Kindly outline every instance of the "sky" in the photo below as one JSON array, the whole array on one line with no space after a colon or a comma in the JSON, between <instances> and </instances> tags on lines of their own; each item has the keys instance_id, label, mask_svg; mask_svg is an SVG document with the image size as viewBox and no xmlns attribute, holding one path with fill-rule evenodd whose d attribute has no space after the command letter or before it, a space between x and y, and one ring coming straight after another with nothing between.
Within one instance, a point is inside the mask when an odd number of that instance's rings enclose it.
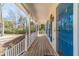
<instances>
[{"instance_id":1,"label":"sky","mask_svg":"<svg viewBox=\"0 0 79 59\"><path fill-rule=\"evenodd\" d=\"M15 4L9 3L5 3L7 4L3 4L2 10L2 14L3 18L5 18L9 20L16 19L18 22L18 20L20 16L20 15L25 17L26 16L23 11L18 8Z\"/></svg>"},{"instance_id":2,"label":"sky","mask_svg":"<svg viewBox=\"0 0 79 59\"><path fill-rule=\"evenodd\" d=\"M27 15L18 7L17 6L16 4L10 3L5 3L4 5L3 3L2 10L2 17L6 19L4 20L16 20L16 24L18 24L18 19L19 21L20 16L26 17L27 21L27 24L29 24L29 19L27 19L28 15L28 12Z\"/></svg>"}]
</instances>

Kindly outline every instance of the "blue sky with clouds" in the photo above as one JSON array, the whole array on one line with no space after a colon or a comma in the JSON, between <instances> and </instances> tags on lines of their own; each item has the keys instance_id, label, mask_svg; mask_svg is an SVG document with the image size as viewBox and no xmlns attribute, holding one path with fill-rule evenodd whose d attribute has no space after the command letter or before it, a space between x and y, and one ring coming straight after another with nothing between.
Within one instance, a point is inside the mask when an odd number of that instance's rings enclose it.
<instances>
[{"instance_id":1,"label":"blue sky with clouds","mask_svg":"<svg viewBox=\"0 0 79 59\"><path fill-rule=\"evenodd\" d=\"M2 17L5 18L7 19L5 20L16 20L16 22L17 24L20 16L26 17L24 16L26 16L22 10L18 8L15 4L9 3L5 3L7 4L3 4L2 11Z\"/></svg>"},{"instance_id":2,"label":"blue sky with clouds","mask_svg":"<svg viewBox=\"0 0 79 59\"><path fill-rule=\"evenodd\" d=\"M10 3L5 3L7 4L3 4L2 11L2 17L5 18L7 19L5 20L16 20L16 22L17 24L20 16L27 17L25 13L18 7L17 8L16 4ZM27 23L29 23L29 19L27 19Z\"/></svg>"},{"instance_id":3,"label":"blue sky with clouds","mask_svg":"<svg viewBox=\"0 0 79 59\"><path fill-rule=\"evenodd\" d=\"M25 15L22 10L19 9L16 5L11 3L6 3L8 4L4 4L2 8L2 14L3 18L14 19L14 18L18 18L20 16L18 15L24 16L25 16Z\"/></svg>"}]
</instances>

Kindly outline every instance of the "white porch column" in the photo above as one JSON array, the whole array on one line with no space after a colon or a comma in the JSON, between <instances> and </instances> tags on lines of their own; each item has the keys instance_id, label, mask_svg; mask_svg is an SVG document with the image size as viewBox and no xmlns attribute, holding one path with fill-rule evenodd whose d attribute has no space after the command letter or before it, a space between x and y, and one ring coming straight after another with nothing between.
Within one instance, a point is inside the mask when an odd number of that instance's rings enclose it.
<instances>
[{"instance_id":1,"label":"white porch column","mask_svg":"<svg viewBox=\"0 0 79 59\"><path fill-rule=\"evenodd\" d=\"M0 23L3 23L2 22L1 16L2 18L1 13L1 3L0 6ZM2 33L2 28L0 27L0 37ZM3 24L0 25L1 26Z\"/></svg>"},{"instance_id":2,"label":"white porch column","mask_svg":"<svg viewBox=\"0 0 79 59\"><path fill-rule=\"evenodd\" d=\"M46 23L45 25L45 35L46 33Z\"/></svg>"},{"instance_id":3,"label":"white porch column","mask_svg":"<svg viewBox=\"0 0 79 59\"><path fill-rule=\"evenodd\" d=\"M30 17L29 19L29 38L30 36Z\"/></svg>"},{"instance_id":4,"label":"white porch column","mask_svg":"<svg viewBox=\"0 0 79 59\"><path fill-rule=\"evenodd\" d=\"M27 30L26 32L25 35L25 51L27 51L27 38L28 40L27 35ZM27 26L28 26L27 21L27 20L26 18L26 24L25 22L26 25L26 30L29 28Z\"/></svg>"},{"instance_id":5,"label":"white porch column","mask_svg":"<svg viewBox=\"0 0 79 59\"><path fill-rule=\"evenodd\" d=\"M36 32L37 36L38 34L38 28L37 24L35 24Z\"/></svg>"},{"instance_id":6,"label":"white porch column","mask_svg":"<svg viewBox=\"0 0 79 59\"><path fill-rule=\"evenodd\" d=\"M27 32L25 35L25 51L27 51L27 38L28 40L27 36Z\"/></svg>"},{"instance_id":7,"label":"white porch column","mask_svg":"<svg viewBox=\"0 0 79 59\"><path fill-rule=\"evenodd\" d=\"M3 24L2 22L3 25L2 26L2 37L4 34L4 20L2 19Z\"/></svg>"},{"instance_id":8,"label":"white porch column","mask_svg":"<svg viewBox=\"0 0 79 59\"><path fill-rule=\"evenodd\" d=\"M39 34L39 25L37 25L37 29L38 27L37 32L38 30L38 36Z\"/></svg>"},{"instance_id":9,"label":"white porch column","mask_svg":"<svg viewBox=\"0 0 79 59\"><path fill-rule=\"evenodd\" d=\"M29 26L28 24L29 30L28 28L29 34L28 33L29 37L28 39L29 41L28 45L29 44L30 46L30 32L31 34L30 29L30 21L31 19L29 15Z\"/></svg>"},{"instance_id":10,"label":"white porch column","mask_svg":"<svg viewBox=\"0 0 79 59\"><path fill-rule=\"evenodd\" d=\"M4 5L0 4L0 14L2 25L2 31L1 36L5 35L4 34L4 19L2 17L2 6Z\"/></svg>"},{"instance_id":11,"label":"white porch column","mask_svg":"<svg viewBox=\"0 0 79 59\"><path fill-rule=\"evenodd\" d=\"M76 4L73 4L73 54L74 56L78 56L79 54L79 9L78 11L79 8L78 3L74 3Z\"/></svg>"},{"instance_id":12,"label":"white porch column","mask_svg":"<svg viewBox=\"0 0 79 59\"><path fill-rule=\"evenodd\" d=\"M30 16L27 16L27 22L26 20L27 25L26 23L27 28L25 29L27 29L26 38L26 43L25 41L26 45L26 49L27 47L26 51L29 47L30 41Z\"/></svg>"}]
</instances>

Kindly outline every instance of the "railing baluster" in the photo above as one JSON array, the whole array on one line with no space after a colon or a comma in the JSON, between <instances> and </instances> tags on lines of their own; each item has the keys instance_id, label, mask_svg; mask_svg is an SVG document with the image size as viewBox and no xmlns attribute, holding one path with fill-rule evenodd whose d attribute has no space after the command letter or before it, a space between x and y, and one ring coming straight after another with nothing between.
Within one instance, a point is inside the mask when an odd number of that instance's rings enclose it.
<instances>
[{"instance_id":1,"label":"railing baluster","mask_svg":"<svg viewBox=\"0 0 79 59\"><path fill-rule=\"evenodd\" d=\"M21 53L23 50L23 39L21 42Z\"/></svg>"},{"instance_id":2,"label":"railing baluster","mask_svg":"<svg viewBox=\"0 0 79 59\"><path fill-rule=\"evenodd\" d=\"M12 56L12 49L10 49L10 56Z\"/></svg>"},{"instance_id":3,"label":"railing baluster","mask_svg":"<svg viewBox=\"0 0 79 59\"><path fill-rule=\"evenodd\" d=\"M13 49L12 52L13 57L14 55L14 47L11 49Z\"/></svg>"},{"instance_id":4,"label":"railing baluster","mask_svg":"<svg viewBox=\"0 0 79 59\"><path fill-rule=\"evenodd\" d=\"M8 48L6 48L5 53L6 57L8 54Z\"/></svg>"},{"instance_id":5,"label":"railing baluster","mask_svg":"<svg viewBox=\"0 0 79 59\"><path fill-rule=\"evenodd\" d=\"M25 38L23 41L23 52L25 48Z\"/></svg>"},{"instance_id":6,"label":"railing baluster","mask_svg":"<svg viewBox=\"0 0 79 59\"><path fill-rule=\"evenodd\" d=\"M14 49L15 53L14 51L14 57L16 54L16 47L15 45Z\"/></svg>"},{"instance_id":7,"label":"railing baluster","mask_svg":"<svg viewBox=\"0 0 79 59\"><path fill-rule=\"evenodd\" d=\"M18 54L20 54L19 49L20 51L19 46L19 42L18 45Z\"/></svg>"},{"instance_id":8,"label":"railing baluster","mask_svg":"<svg viewBox=\"0 0 79 59\"><path fill-rule=\"evenodd\" d=\"M13 55L13 47L12 49L12 57Z\"/></svg>"},{"instance_id":9,"label":"railing baluster","mask_svg":"<svg viewBox=\"0 0 79 59\"><path fill-rule=\"evenodd\" d=\"M20 43L18 44L19 46L19 54L20 52Z\"/></svg>"},{"instance_id":10,"label":"railing baluster","mask_svg":"<svg viewBox=\"0 0 79 59\"><path fill-rule=\"evenodd\" d=\"M24 51L25 49L25 38L24 40Z\"/></svg>"},{"instance_id":11,"label":"railing baluster","mask_svg":"<svg viewBox=\"0 0 79 59\"><path fill-rule=\"evenodd\" d=\"M21 52L22 50L22 40L21 42Z\"/></svg>"},{"instance_id":12,"label":"railing baluster","mask_svg":"<svg viewBox=\"0 0 79 59\"><path fill-rule=\"evenodd\" d=\"M9 50L7 48L7 57L9 54Z\"/></svg>"},{"instance_id":13,"label":"railing baluster","mask_svg":"<svg viewBox=\"0 0 79 59\"><path fill-rule=\"evenodd\" d=\"M16 45L17 47L17 53L16 56L18 53L18 44Z\"/></svg>"},{"instance_id":14,"label":"railing baluster","mask_svg":"<svg viewBox=\"0 0 79 59\"><path fill-rule=\"evenodd\" d=\"M10 49L7 51L9 51L9 55L7 56L10 56Z\"/></svg>"},{"instance_id":15,"label":"railing baluster","mask_svg":"<svg viewBox=\"0 0 79 59\"><path fill-rule=\"evenodd\" d=\"M21 41L20 43L20 53L21 51Z\"/></svg>"},{"instance_id":16,"label":"railing baluster","mask_svg":"<svg viewBox=\"0 0 79 59\"><path fill-rule=\"evenodd\" d=\"M16 55L18 54L18 44L15 46L17 47L16 52L17 52Z\"/></svg>"}]
</instances>

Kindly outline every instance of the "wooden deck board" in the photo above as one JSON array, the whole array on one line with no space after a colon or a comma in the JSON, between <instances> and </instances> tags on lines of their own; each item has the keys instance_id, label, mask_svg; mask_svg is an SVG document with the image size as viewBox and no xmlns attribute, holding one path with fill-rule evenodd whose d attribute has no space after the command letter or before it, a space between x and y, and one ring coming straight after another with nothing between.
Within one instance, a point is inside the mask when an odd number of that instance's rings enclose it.
<instances>
[{"instance_id":1,"label":"wooden deck board","mask_svg":"<svg viewBox=\"0 0 79 59\"><path fill-rule=\"evenodd\" d=\"M54 50L50 44L48 40L45 36L40 36L42 37L37 37L36 39L31 46L27 51L27 55L30 56L54 56L58 54L54 51Z\"/></svg>"}]
</instances>

